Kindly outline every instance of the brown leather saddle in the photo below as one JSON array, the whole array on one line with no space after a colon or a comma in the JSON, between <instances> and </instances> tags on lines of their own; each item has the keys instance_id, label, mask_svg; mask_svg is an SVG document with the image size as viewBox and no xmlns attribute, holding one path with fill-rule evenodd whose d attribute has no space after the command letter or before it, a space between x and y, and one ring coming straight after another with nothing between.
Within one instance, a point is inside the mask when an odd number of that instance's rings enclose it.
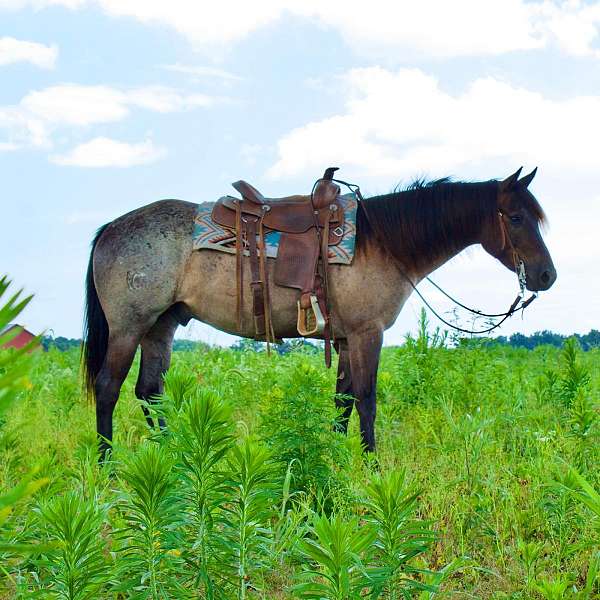
<instances>
[{"instance_id":1,"label":"brown leather saddle","mask_svg":"<svg viewBox=\"0 0 600 600\"><path fill-rule=\"evenodd\" d=\"M322 178L317 181L311 195L297 195L281 198L266 198L250 184L240 180L231 185L242 195L242 199L226 196L217 202L212 212L212 221L235 232L236 238L237 327L242 328L243 283L243 255L247 254L250 260L252 301L256 339L275 340L270 311L270 293L266 261L265 236L270 230L280 232L280 240L274 268L274 284L299 290L297 329L301 336L323 335L326 343L326 361L330 354L330 338L327 291L328 247L340 243L344 230L344 210L339 198L341 188L332 181L336 168L328 168Z\"/></svg>"}]
</instances>

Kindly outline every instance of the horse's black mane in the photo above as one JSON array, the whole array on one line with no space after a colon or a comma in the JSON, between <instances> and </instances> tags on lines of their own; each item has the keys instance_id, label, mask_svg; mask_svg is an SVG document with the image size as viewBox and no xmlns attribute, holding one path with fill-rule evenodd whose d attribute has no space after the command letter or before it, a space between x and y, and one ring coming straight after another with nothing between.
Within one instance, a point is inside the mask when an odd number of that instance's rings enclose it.
<instances>
[{"instance_id":1,"label":"horse's black mane","mask_svg":"<svg viewBox=\"0 0 600 600\"><path fill-rule=\"evenodd\" d=\"M403 261L409 261L411 266L417 267L460 250L469 245L477 242L483 226L497 218L499 181L495 180L480 182L455 182L448 177L430 181L416 179L404 189L396 189L390 193L365 199L365 208L359 207L357 218L357 250L363 249L367 241L375 235L383 241L388 251ZM544 219L543 211L532 194L525 190L519 192L520 199L540 222ZM369 213L367 221L365 210Z\"/></svg>"}]
</instances>

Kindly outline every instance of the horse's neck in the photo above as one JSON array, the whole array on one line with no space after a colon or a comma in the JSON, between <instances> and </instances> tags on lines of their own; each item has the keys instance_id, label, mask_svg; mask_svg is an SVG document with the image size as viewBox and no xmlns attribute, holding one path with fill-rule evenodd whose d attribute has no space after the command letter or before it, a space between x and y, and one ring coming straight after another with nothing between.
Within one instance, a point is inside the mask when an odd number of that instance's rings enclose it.
<instances>
[{"instance_id":1,"label":"horse's neck","mask_svg":"<svg viewBox=\"0 0 600 600\"><path fill-rule=\"evenodd\" d=\"M414 272L415 278L419 281L435 271L468 247L479 242L475 241L465 241L464 245L462 244L453 250L442 253L419 266Z\"/></svg>"},{"instance_id":2,"label":"horse's neck","mask_svg":"<svg viewBox=\"0 0 600 600\"><path fill-rule=\"evenodd\" d=\"M446 237L455 241L450 246L442 241L436 242L432 242L426 239L418 243L422 245L420 252L422 258L417 265L408 265L407 271L418 281L424 278L470 246L481 243L484 231L474 230L466 233L463 227L452 222L446 223Z\"/></svg>"}]
</instances>

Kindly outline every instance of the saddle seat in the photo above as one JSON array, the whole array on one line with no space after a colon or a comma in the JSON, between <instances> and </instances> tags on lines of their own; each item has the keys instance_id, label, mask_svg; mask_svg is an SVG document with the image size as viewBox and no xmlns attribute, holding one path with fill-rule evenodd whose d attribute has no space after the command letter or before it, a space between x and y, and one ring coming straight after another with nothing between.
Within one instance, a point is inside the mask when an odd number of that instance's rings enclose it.
<instances>
[{"instance_id":1,"label":"saddle seat","mask_svg":"<svg viewBox=\"0 0 600 600\"><path fill-rule=\"evenodd\" d=\"M242 195L241 199L229 196L220 199L215 205L211 217L216 223L236 232L237 327L242 331L243 283L243 254L249 254L252 279L250 286L253 297L253 313L256 337L268 341L276 339L270 316L270 294L264 237L270 231L280 232L280 239L274 269L274 284L299 290L297 330L301 336L323 335L326 343L326 363L330 364L330 346L327 290L328 246L339 244L344 233L344 210L339 198L340 188L332 181L335 168L328 168L323 177L317 181L310 195L296 195L280 198L266 198L250 184L240 180L231 185Z\"/></svg>"},{"instance_id":2,"label":"saddle seat","mask_svg":"<svg viewBox=\"0 0 600 600\"><path fill-rule=\"evenodd\" d=\"M245 181L241 180L231 184L242 196L247 201L258 205L262 205L266 204L271 206L282 207L294 203L310 203L311 195L294 195L278 198L266 198L253 186ZM339 187L335 184L328 180L324 177L317 185L318 188L313 195L313 203L310 205L317 209L323 208L329 203L335 202L339 193Z\"/></svg>"},{"instance_id":3,"label":"saddle seat","mask_svg":"<svg viewBox=\"0 0 600 600\"><path fill-rule=\"evenodd\" d=\"M244 181L238 181L231 185L242 194L242 199L227 196L219 200L213 211L213 220L219 224L231 229L235 229L236 212L239 208L242 214L255 216L261 220L264 227L270 230L293 234L303 233L312 228L318 223L319 228L323 228L327 222L337 228L336 233L343 231L343 221L344 217L343 208L339 200L339 187L332 182L322 181L317 185L311 199L311 195L296 195L280 198L266 198L252 186ZM342 236L334 234L332 229L330 233L329 245L334 245L340 242Z\"/></svg>"}]
</instances>

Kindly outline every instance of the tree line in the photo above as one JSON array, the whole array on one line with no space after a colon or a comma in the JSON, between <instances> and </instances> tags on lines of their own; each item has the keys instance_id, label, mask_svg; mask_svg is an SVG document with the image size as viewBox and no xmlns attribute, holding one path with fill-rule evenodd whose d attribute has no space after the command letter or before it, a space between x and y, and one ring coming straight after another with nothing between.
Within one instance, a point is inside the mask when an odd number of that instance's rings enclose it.
<instances>
[{"instance_id":1,"label":"tree line","mask_svg":"<svg viewBox=\"0 0 600 600\"><path fill-rule=\"evenodd\" d=\"M564 335L548 330L539 331L529 335L525 335L521 333L515 333L509 336L501 336L485 339L486 343L505 345L530 349L543 345L562 347L565 341L571 337L575 337L584 351L600 347L600 331L593 329L585 334L574 334L570 336ZM62 336L56 337L46 336L41 339L45 350L53 348L63 351L73 348L79 348L83 341L78 338L67 338ZM321 346L307 340L287 340L282 344L274 346L274 350L280 354L284 354L301 349L306 352L318 351ZM174 339L173 351L197 351L209 347L205 342L180 339ZM231 344L231 349L243 351L260 351L265 348L266 344L253 340L241 339Z\"/></svg>"}]
</instances>

